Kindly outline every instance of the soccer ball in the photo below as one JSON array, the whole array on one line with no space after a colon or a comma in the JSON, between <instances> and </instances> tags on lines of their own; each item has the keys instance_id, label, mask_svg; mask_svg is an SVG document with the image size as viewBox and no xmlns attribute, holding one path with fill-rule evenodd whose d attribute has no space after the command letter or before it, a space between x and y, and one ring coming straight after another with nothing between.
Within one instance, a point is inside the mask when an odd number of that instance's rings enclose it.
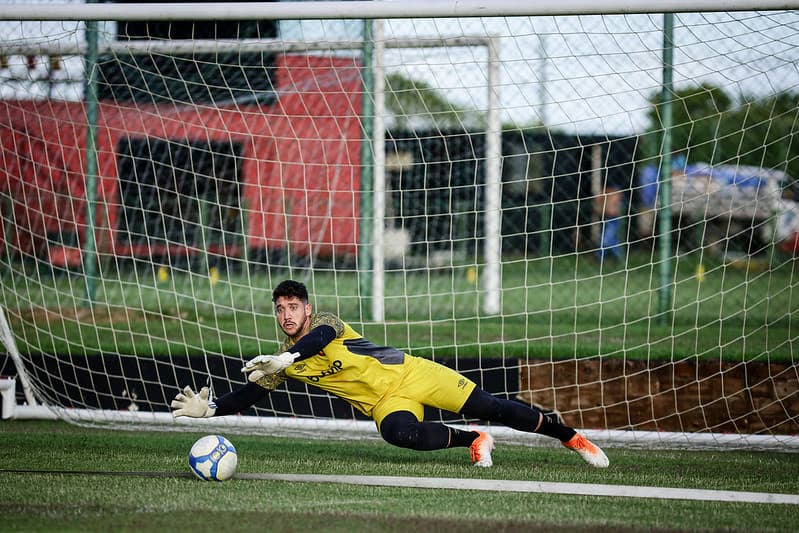
<instances>
[{"instance_id":1,"label":"soccer ball","mask_svg":"<svg viewBox=\"0 0 799 533\"><path fill-rule=\"evenodd\" d=\"M195 475L201 479L208 481L225 481L233 476L237 468L238 456L235 447L228 439L220 435L207 435L196 441L190 450L188 458L190 468Z\"/></svg>"}]
</instances>

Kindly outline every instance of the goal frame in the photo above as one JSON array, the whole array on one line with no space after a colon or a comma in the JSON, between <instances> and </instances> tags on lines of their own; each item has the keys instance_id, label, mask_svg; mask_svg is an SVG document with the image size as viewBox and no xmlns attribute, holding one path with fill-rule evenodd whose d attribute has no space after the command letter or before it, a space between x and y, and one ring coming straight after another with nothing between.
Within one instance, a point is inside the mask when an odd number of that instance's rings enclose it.
<instances>
[{"instance_id":1,"label":"goal frame","mask_svg":"<svg viewBox=\"0 0 799 533\"><path fill-rule=\"evenodd\" d=\"M152 4L54 4L34 6L10 4L0 5L0 20L40 21L165 20L234 20L243 18L286 19L329 19L348 18L372 20L400 18L616 14L799 9L799 1L739 1L730 3L713 0L606 1L599 3L588 0L545 1L530 5L512 1L455 1L435 2L411 0L405 2L315 2L311 4L296 2L267 3L161 4L156 10ZM500 201L499 150L500 123L495 103L499 91L497 46L492 37L466 37L441 41L383 41L378 31L376 41L386 46L401 48L444 46L485 46L488 51L488 101L487 156L486 233L498 238L485 240L487 268L485 312L494 313L500 309L499 275L500 265L499 217L491 218L490 214L498 214ZM3 418L64 418L77 423L98 421L131 422L188 430L203 426L246 431L271 427L262 417L238 417L234 420L174 420L169 414L129 412L98 413L94 411L39 405L21 360L13 355L17 350L0 307L0 321L5 324L1 340L16 364L27 405L16 405L14 380L0 380L3 402ZM799 437L746 435L662 433L588 430L587 434L600 443L607 445L643 446L649 448L749 448L799 451ZM361 435L374 432L373 424L353 421L281 419L273 422L300 434L317 432L319 428L335 430L341 435ZM280 52L345 49L360 49L364 42L354 41L318 45L296 42L242 41L235 46ZM86 52L78 47L51 47L42 44L22 49L10 47L6 51L63 54ZM376 275L373 281L373 320L382 320L380 276ZM219 43L194 41L185 45L193 51L218 49ZM492 432L505 442L514 442L514 432L492 427ZM382 225L375 216L373 248L380 249ZM138 45L152 52L163 46L175 53L175 44L146 43ZM381 158L375 158L375 177L379 181ZM373 190L380 191L385 185L377 181ZM375 115L378 121L383 112L376 108ZM529 435L524 435L524 444L531 444ZM381 131L379 121L374 131ZM376 69L381 68L378 55ZM381 213L378 204L374 213ZM380 139L373 139L374 147Z\"/></svg>"},{"instance_id":2,"label":"goal frame","mask_svg":"<svg viewBox=\"0 0 799 533\"><path fill-rule=\"evenodd\" d=\"M0 4L0 20L74 21L133 20L201 20L280 19L314 20L329 19L372 19L557 15L644 14L703 12L722 11L726 12L755 10L762 11L796 9L799 5L796 0L604 0L600 3L589 0L544 0L532 3L509 0L438 0L434 2L419 0L373 2L361 0L341 2L327 0L313 3L295 2L263 3L221 2L215 3L159 4L156 10L152 4L57 4L39 5Z\"/></svg>"}]
</instances>

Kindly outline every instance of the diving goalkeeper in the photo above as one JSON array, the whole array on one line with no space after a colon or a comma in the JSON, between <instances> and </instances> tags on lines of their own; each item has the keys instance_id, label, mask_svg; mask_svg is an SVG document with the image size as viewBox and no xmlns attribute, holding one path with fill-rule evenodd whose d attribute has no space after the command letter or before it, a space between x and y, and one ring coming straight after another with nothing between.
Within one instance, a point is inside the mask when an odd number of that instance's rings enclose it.
<instances>
[{"instance_id":1,"label":"diving goalkeeper","mask_svg":"<svg viewBox=\"0 0 799 533\"><path fill-rule=\"evenodd\" d=\"M392 445L417 450L433 450L458 447L468 448L474 466L491 467L494 438L487 432L459 429L443 424L423 421L424 405L474 418L500 423L520 431L542 434L557 439L567 448L576 452L590 465L601 468L608 466L609 460L601 449L573 429L560 423L556 418L519 402L494 397L454 370L433 361L409 355L395 348L378 346L367 340L332 313L313 312L305 285L291 279L280 283L272 293L278 325L287 337L281 346L279 355L261 355L247 362L242 370L247 376L248 384L209 402L208 387L196 393L186 386L171 403L174 416L207 417L235 414L253 405L288 378L296 379L340 397L374 420L383 439Z\"/></svg>"}]
</instances>

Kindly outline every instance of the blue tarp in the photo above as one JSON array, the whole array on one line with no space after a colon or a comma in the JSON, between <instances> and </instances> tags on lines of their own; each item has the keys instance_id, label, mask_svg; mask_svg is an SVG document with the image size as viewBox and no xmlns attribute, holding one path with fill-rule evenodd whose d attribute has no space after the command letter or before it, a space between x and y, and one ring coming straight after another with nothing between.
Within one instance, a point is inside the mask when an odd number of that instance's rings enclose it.
<instances>
[{"instance_id":1,"label":"blue tarp","mask_svg":"<svg viewBox=\"0 0 799 533\"><path fill-rule=\"evenodd\" d=\"M729 185L746 189L758 189L768 177L764 175L764 169L755 167L727 165L712 166L706 163L685 165L685 176L692 177L709 176L713 179L725 185ZM659 168L655 165L647 165L640 170L638 184L639 188L638 192L641 204L646 207L655 208L658 189Z\"/></svg>"},{"instance_id":2,"label":"blue tarp","mask_svg":"<svg viewBox=\"0 0 799 533\"><path fill-rule=\"evenodd\" d=\"M764 170L756 167L743 167L732 165L722 165L713 167L705 163L686 165L685 175L689 177L704 176L709 176L713 179L721 182L724 184L749 189L749 188L758 189L766 178L763 174Z\"/></svg>"}]
</instances>

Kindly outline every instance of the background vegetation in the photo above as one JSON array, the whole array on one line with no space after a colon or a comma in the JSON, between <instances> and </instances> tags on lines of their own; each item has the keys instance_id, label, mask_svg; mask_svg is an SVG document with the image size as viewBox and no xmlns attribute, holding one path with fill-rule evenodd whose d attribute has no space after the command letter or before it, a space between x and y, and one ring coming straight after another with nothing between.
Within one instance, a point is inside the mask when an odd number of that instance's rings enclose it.
<instances>
[{"instance_id":1,"label":"background vegetation","mask_svg":"<svg viewBox=\"0 0 799 533\"><path fill-rule=\"evenodd\" d=\"M673 150L682 154L689 163L749 165L784 171L796 181L799 177L799 160L795 143L785 141L793 138L798 111L799 93L781 92L767 98L744 95L731 95L722 89L710 84L704 83L698 86L676 90L672 102L673 126L671 132ZM648 114L651 128L644 137L642 145L644 158L658 157L663 133L660 117L663 100L661 93L651 99L652 106Z\"/></svg>"},{"instance_id":2,"label":"background vegetation","mask_svg":"<svg viewBox=\"0 0 799 533\"><path fill-rule=\"evenodd\" d=\"M95 307L86 306L82 276L41 277L42 285L32 286L7 271L1 294L22 353L121 353L147 356L213 352L245 355L272 352L277 348L278 333L272 311L271 288L282 279L294 275L308 284L315 309L335 312L358 327L374 342L392 345L423 356L448 357L509 356L563 359L601 355L670 360L697 357L702 359L792 361L791 308L795 271L791 261L772 267L752 259L736 265L705 257L702 280L695 275L699 257L683 256L676 265L673 314L660 315L657 265L649 255L633 255L626 264L599 266L588 257L572 255L553 258L509 260L503 264L503 308L500 317L482 314L482 292L470 278L468 266L438 274L428 271L388 274L386 282L386 323L360 323L359 278L355 272L301 271L286 270L231 273L212 285L207 276L186 271L161 282L152 270L137 271L134 284L129 276L103 279Z\"/></svg>"}]
</instances>

